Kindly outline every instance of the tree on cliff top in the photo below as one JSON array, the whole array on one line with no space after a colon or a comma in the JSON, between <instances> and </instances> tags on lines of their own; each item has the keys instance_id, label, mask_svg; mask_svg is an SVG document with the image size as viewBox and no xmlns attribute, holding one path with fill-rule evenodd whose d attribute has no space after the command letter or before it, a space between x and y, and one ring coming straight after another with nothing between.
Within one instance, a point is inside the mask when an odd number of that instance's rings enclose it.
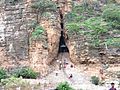
<instances>
[{"instance_id":1,"label":"tree on cliff top","mask_svg":"<svg viewBox=\"0 0 120 90\"><path fill-rule=\"evenodd\" d=\"M37 14L37 22L41 22L40 21L42 17L45 12L56 12L57 8L57 7L56 3L50 0L38 0L37 2L33 3L32 8L35 9L35 10Z\"/></svg>"}]
</instances>

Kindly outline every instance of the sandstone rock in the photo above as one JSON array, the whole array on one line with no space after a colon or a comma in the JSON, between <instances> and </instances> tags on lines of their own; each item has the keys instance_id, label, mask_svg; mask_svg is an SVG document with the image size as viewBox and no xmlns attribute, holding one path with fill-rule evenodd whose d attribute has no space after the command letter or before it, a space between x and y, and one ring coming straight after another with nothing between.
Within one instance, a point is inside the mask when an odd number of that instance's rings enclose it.
<instances>
[{"instance_id":1,"label":"sandstone rock","mask_svg":"<svg viewBox=\"0 0 120 90\"><path fill-rule=\"evenodd\" d=\"M49 14L52 16L47 19L45 18L43 18L41 24L44 28L45 29L45 33L43 38L39 40L32 41L31 45L30 46L29 37L29 32L31 33L32 31L30 26L33 21L36 20L36 14L32 13L35 12L31 9L31 5L33 0L26 0L26 1L18 3L14 4L16 5L7 4L5 7L3 4L3 7L0 6L0 45L5 46L7 52L6 54L8 55L5 55L5 50L1 51L0 54L0 63L4 63L2 64L6 67L12 67L16 65L27 65L31 67L35 70L39 72L44 75L51 71L50 66L50 64L56 60L57 59L55 58L60 59L58 56L58 49L59 43L60 31L61 31L58 18L59 18L57 13L57 15L53 14ZM93 52L96 54L92 55L88 47L88 43L85 43L85 38L82 34L82 36L76 34L71 36L68 42L67 40L66 43L69 49L69 54L67 55L71 61L75 64L84 63L84 64L95 63L99 63L100 60L98 59L99 55L97 51L93 50ZM104 61L111 62L111 63L120 62L120 57L119 57L108 55L109 56L105 56ZM68 0L69 3L66 3L66 6L64 7L65 13L69 12L71 9L71 3L70 5L71 0ZM88 3L91 3L97 0L88 0ZM118 2L119 2L119 0L115 0ZM78 1L82 1L84 0L80 0ZM6 41L6 42L3 41L7 40ZM90 57L93 56L94 56L95 57ZM11 56L12 58L9 57ZM5 32L5 36L4 34ZM6 58L7 56L7 60Z\"/></svg>"}]
</instances>

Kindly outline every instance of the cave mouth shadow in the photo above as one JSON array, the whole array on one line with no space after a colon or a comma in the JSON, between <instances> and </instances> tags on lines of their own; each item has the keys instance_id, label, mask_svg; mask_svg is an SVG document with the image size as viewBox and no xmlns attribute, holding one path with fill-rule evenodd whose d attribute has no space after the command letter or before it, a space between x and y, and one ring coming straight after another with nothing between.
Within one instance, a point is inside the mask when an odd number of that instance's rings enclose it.
<instances>
[{"instance_id":1,"label":"cave mouth shadow","mask_svg":"<svg viewBox=\"0 0 120 90\"><path fill-rule=\"evenodd\" d=\"M61 53L67 53L65 52L69 53L69 50L67 46L65 40L64 33L65 32L61 31L61 37L60 35L59 45L58 54Z\"/></svg>"}]
</instances>

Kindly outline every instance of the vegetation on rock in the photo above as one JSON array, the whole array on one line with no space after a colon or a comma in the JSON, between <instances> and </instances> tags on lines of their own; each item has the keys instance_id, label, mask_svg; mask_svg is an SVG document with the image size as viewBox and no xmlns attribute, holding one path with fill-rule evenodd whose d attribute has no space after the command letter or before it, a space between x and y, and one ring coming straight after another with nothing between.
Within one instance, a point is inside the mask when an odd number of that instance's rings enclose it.
<instances>
[{"instance_id":1,"label":"vegetation on rock","mask_svg":"<svg viewBox=\"0 0 120 90\"><path fill-rule=\"evenodd\" d=\"M2 68L0 68L0 82L2 78L3 79L7 78L7 74L5 70Z\"/></svg>"},{"instance_id":2,"label":"vegetation on rock","mask_svg":"<svg viewBox=\"0 0 120 90\"><path fill-rule=\"evenodd\" d=\"M44 33L44 29L40 26L36 26L34 31L32 33L32 38L37 39L37 38L41 38L43 33Z\"/></svg>"},{"instance_id":3,"label":"vegetation on rock","mask_svg":"<svg viewBox=\"0 0 120 90\"><path fill-rule=\"evenodd\" d=\"M35 10L37 14L37 22L40 22L41 19L44 14L44 13L49 12L56 12L57 8L56 3L50 0L38 0L37 2L33 3L32 8L35 9Z\"/></svg>"},{"instance_id":4,"label":"vegetation on rock","mask_svg":"<svg viewBox=\"0 0 120 90\"><path fill-rule=\"evenodd\" d=\"M102 8L98 7L95 6L94 3L90 5L88 4L87 6L83 4L79 5L73 5L72 11L65 16L66 22L66 28L71 37L73 36L70 34L77 35L83 35L88 38L85 40L89 43L90 47L91 45L95 47L101 47L101 46L105 48L107 45L107 47L111 46L115 46L119 47L120 43L119 40L120 38L112 36L114 34L114 30L115 32L119 32L120 26L120 14L119 5L115 4L110 4ZM100 10L96 10L97 7ZM111 34L110 32L113 32L112 35Z\"/></svg>"},{"instance_id":5,"label":"vegetation on rock","mask_svg":"<svg viewBox=\"0 0 120 90\"><path fill-rule=\"evenodd\" d=\"M91 78L91 82L96 85L100 84L99 83L99 78L95 76L92 76Z\"/></svg>"},{"instance_id":6,"label":"vegetation on rock","mask_svg":"<svg viewBox=\"0 0 120 90\"><path fill-rule=\"evenodd\" d=\"M120 6L115 4L111 4L106 6L102 9L104 9L103 12L102 16L105 20L106 21L107 21L110 28L115 29L120 29L120 8L119 10Z\"/></svg>"},{"instance_id":7,"label":"vegetation on rock","mask_svg":"<svg viewBox=\"0 0 120 90\"><path fill-rule=\"evenodd\" d=\"M38 75L38 73L37 73L30 68L26 67L21 68L17 69L13 72L12 71L12 75L16 77L21 77L29 79L36 79Z\"/></svg>"},{"instance_id":8,"label":"vegetation on rock","mask_svg":"<svg viewBox=\"0 0 120 90\"><path fill-rule=\"evenodd\" d=\"M43 33L44 33L44 29L43 28L40 24L41 23L41 19L45 17L45 19L49 18L52 14L52 13L56 13L57 9L57 7L56 3L50 0L38 0L34 3L33 3L31 7L36 14L38 16L36 18L38 19L36 21L32 23L31 27L34 29L32 33L32 38L37 39L41 38Z\"/></svg>"},{"instance_id":9,"label":"vegetation on rock","mask_svg":"<svg viewBox=\"0 0 120 90\"><path fill-rule=\"evenodd\" d=\"M18 87L23 86L28 86L29 83L24 81L22 78L17 78L12 76L12 77L4 79L1 80L1 85L6 87L7 88L13 87L17 87L20 86Z\"/></svg>"},{"instance_id":10,"label":"vegetation on rock","mask_svg":"<svg viewBox=\"0 0 120 90\"><path fill-rule=\"evenodd\" d=\"M59 90L74 90L67 82L63 82L59 84L56 89Z\"/></svg>"}]
</instances>

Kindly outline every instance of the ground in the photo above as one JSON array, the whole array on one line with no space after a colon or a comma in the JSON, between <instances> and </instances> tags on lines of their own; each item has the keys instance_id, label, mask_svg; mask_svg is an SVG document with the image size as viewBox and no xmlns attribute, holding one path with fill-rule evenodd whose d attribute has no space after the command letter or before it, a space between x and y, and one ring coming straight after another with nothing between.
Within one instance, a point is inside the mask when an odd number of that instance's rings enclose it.
<instances>
[{"instance_id":1,"label":"ground","mask_svg":"<svg viewBox=\"0 0 120 90\"><path fill-rule=\"evenodd\" d=\"M77 66L72 64L68 58L65 58L63 55L62 59L66 59L68 59L66 61L68 64L64 69L64 67L59 70L59 62L54 63L54 64L56 68L56 69L47 76L37 80L31 80L31 83L34 83L39 82L43 84L43 88L43 90L48 90L55 88L58 84L58 83L66 81L74 88L76 89L74 90L81 90L79 89L88 90L109 90L109 88L111 87L110 84L112 82L116 83L115 84L115 88L116 86L117 90L120 90L120 87L119 89L118 84L119 80L115 78L106 78L109 76L104 76L105 78L105 82L106 80L105 84L100 86L101 85L95 85L90 82L91 78L91 76L99 76L97 77L101 78L101 75L99 71L101 69L101 65L99 64L95 65L97 64L92 64L87 66L85 65L81 65ZM119 70L120 66L120 65L110 65L109 68L105 69L107 70L107 72L111 71L115 72ZM72 74L73 77L71 78L68 77ZM71 65L73 65L72 69L71 66ZM46 86L44 86L45 85L46 83ZM106 73L105 75L107 75Z\"/></svg>"}]
</instances>

